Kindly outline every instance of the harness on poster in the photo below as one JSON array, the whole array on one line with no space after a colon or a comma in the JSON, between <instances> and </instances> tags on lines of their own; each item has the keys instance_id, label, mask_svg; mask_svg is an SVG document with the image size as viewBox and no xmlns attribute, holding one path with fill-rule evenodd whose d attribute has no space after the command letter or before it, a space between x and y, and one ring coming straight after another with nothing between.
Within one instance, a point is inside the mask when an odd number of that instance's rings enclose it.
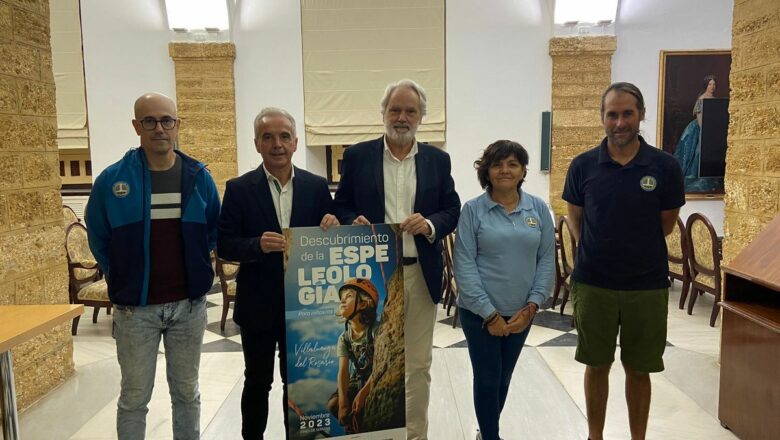
<instances>
[{"instance_id":1,"label":"harness on poster","mask_svg":"<svg viewBox=\"0 0 780 440\"><path fill-rule=\"evenodd\" d=\"M362 387L371 375L373 367L372 359L374 354L373 343L373 326L366 330L369 332L367 336L370 348L363 356L356 359L350 359L354 361L357 360L354 364L358 370L361 363L367 366L364 378L359 372ZM361 413L352 413L350 419L349 433L357 433L362 432L360 425ZM379 262L379 266L382 277L382 282L386 292L389 292L384 263ZM374 301L377 306L378 296L375 287L371 285L374 294L368 293ZM373 383L378 383L386 371L378 371ZM400 265L401 257L401 252L396 253L396 266ZM354 317L357 312L357 301L352 313L347 322ZM376 235L377 233L374 223L370 225L373 234ZM384 301L383 307L386 305L390 295L386 295ZM372 321L376 322L375 315Z\"/></svg>"},{"instance_id":2,"label":"harness on poster","mask_svg":"<svg viewBox=\"0 0 780 440\"><path fill-rule=\"evenodd\" d=\"M339 299L341 299L342 292L347 289L352 289L357 292L356 299L353 304L353 309L344 324L346 339L349 348L349 357L354 369L352 377L356 379L361 387L366 383L372 372L374 351L374 334L376 319L376 310L378 299L378 292L373 284L369 280L361 278L347 280L339 290ZM366 331L367 342L356 346L352 344L352 333L349 327L349 322L358 315L362 324L367 325ZM362 309L358 309L362 301L370 301L369 307Z\"/></svg>"}]
</instances>

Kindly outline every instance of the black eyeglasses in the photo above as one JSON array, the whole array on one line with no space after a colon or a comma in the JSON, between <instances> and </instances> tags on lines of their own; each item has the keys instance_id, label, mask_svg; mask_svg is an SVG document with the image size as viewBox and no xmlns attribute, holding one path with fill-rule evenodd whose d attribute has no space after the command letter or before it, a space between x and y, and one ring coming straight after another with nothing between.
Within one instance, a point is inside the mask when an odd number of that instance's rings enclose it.
<instances>
[{"instance_id":1,"label":"black eyeglasses","mask_svg":"<svg viewBox=\"0 0 780 440\"><path fill-rule=\"evenodd\" d=\"M163 129L168 130L173 129L176 124L177 120L169 117L165 117L159 120L149 117L140 120L141 126L146 130L154 130L159 122Z\"/></svg>"}]
</instances>

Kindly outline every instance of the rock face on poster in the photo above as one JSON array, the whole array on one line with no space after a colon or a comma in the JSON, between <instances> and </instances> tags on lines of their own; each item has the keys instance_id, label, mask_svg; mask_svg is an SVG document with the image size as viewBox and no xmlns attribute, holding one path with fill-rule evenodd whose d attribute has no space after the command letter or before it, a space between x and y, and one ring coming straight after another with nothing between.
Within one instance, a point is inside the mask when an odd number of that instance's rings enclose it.
<instances>
[{"instance_id":1,"label":"rock face on poster","mask_svg":"<svg viewBox=\"0 0 780 440\"><path fill-rule=\"evenodd\" d=\"M406 439L405 420L403 311L403 277L401 233L397 225L382 225L340 226L323 231L319 228L296 228L285 230L287 246L285 253L285 290L288 402L288 439L305 440L321 438L344 438L366 440Z\"/></svg>"}]
</instances>

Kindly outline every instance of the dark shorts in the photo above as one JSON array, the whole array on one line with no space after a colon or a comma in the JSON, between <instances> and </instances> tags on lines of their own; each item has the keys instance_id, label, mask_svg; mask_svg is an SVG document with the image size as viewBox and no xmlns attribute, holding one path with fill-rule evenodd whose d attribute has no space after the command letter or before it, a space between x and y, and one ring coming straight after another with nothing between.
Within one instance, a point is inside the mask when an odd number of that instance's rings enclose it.
<instances>
[{"instance_id":1,"label":"dark shorts","mask_svg":"<svg viewBox=\"0 0 780 440\"><path fill-rule=\"evenodd\" d=\"M572 282L572 293L578 341L575 358L579 362L591 366L600 366L613 363L618 335L620 343L622 363L634 370L642 372L663 372L664 366L662 357L666 346L668 302L668 288L647 290L613 290Z\"/></svg>"}]
</instances>

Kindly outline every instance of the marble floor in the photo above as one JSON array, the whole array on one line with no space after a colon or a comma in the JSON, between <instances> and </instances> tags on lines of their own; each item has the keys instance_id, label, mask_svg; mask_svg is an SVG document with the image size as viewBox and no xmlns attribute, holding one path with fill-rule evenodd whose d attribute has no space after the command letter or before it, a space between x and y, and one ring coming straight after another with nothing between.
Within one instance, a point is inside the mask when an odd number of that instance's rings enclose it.
<instances>
[{"instance_id":1,"label":"marble floor","mask_svg":"<svg viewBox=\"0 0 780 440\"><path fill-rule=\"evenodd\" d=\"M573 360L577 333L570 327L571 316L560 316L557 310L540 312L519 361L501 423L501 434L504 439L572 440L586 438L587 430L582 382L584 366ZM668 340L665 357L666 371L651 376L654 390L647 439L732 439L737 438L720 426L717 417L720 319L714 329L707 326L713 298L705 294L697 303L692 317L677 308L679 282L671 291ZM22 413L20 419L22 438L26 440L51 439L114 439L116 403L119 390L119 372L111 330L111 317L101 313L97 324L83 318L74 342L75 375L40 401ZM201 426L203 439L240 439L240 401L243 366L238 329L229 321L224 333L219 330L221 294L211 294L209 298L209 325L205 336L200 370L202 401ZM432 440L474 439L477 427L471 393L471 370L462 330L451 326L453 318L441 310L434 337L429 436ZM164 362L158 362L155 390L147 420L147 439L172 439L171 418ZM616 365L609 380L613 392L608 405L605 439L629 439L627 412L623 396L623 372ZM283 439L281 404L272 407L266 439ZM281 401L280 382L278 378L272 391L271 401ZM567 305L566 312L571 314L571 305Z\"/></svg>"}]
</instances>

